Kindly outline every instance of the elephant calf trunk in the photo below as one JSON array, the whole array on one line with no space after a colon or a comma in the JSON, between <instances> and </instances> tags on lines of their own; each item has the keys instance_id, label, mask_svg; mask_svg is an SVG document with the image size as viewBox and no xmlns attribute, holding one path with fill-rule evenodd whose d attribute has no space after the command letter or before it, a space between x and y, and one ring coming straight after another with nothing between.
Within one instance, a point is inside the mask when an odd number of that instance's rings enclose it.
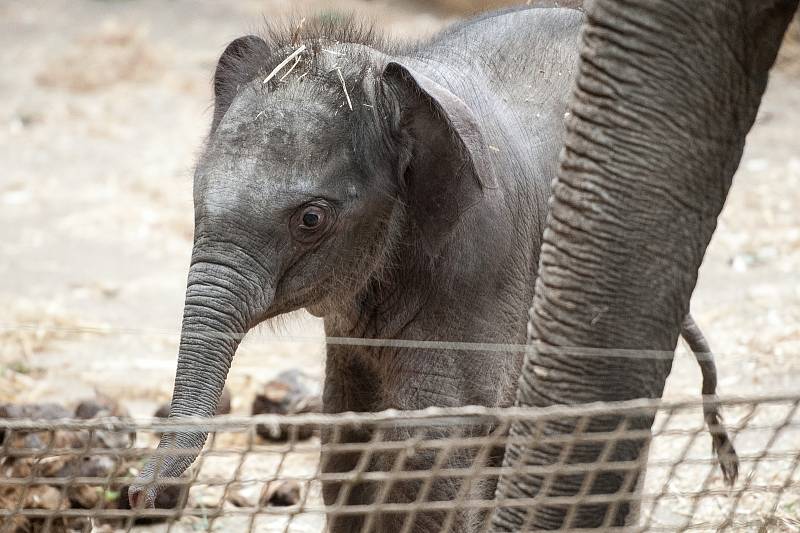
<instances>
[{"instance_id":1,"label":"elephant calf trunk","mask_svg":"<svg viewBox=\"0 0 800 533\"><path fill-rule=\"evenodd\" d=\"M169 418L176 421L193 417L206 418L214 416L232 360L241 339L253 324L254 311L261 312L268 304L254 307L245 293L246 279L236 271L210 262L195 261L190 269L177 367ZM208 433L202 429L185 425L178 433L168 432L163 434L155 456L149 460L129 490L128 495L132 507L152 507L166 477L175 482L194 461L204 446Z\"/></svg>"}]
</instances>

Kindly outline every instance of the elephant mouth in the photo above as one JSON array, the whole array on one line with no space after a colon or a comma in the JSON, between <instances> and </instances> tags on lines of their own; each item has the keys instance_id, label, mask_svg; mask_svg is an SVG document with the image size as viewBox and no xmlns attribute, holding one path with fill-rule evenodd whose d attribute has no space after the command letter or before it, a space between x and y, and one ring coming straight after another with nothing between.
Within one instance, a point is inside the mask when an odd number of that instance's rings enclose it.
<instances>
[{"instance_id":1,"label":"elephant mouth","mask_svg":"<svg viewBox=\"0 0 800 533\"><path fill-rule=\"evenodd\" d=\"M329 307L321 303L313 304L305 307L309 314L315 317L320 318L324 318L329 312Z\"/></svg>"},{"instance_id":2,"label":"elephant mouth","mask_svg":"<svg viewBox=\"0 0 800 533\"><path fill-rule=\"evenodd\" d=\"M329 314L333 306L333 296L327 291L321 288L328 286L333 281L331 276L327 276L299 290L290 295L285 295L280 288L276 292L273 302L259 321L266 321L301 309L305 309L313 316L321 318Z\"/></svg>"}]
</instances>

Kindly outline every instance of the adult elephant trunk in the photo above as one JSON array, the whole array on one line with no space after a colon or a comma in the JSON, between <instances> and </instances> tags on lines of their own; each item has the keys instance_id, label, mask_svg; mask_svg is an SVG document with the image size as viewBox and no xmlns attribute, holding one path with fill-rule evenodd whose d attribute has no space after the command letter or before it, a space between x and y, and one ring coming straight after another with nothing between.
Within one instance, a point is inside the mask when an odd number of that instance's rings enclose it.
<instances>
[{"instance_id":1,"label":"adult elephant trunk","mask_svg":"<svg viewBox=\"0 0 800 533\"><path fill-rule=\"evenodd\" d=\"M262 287L272 285L255 273L264 271L241 249L226 243L217 244L199 240L195 244L188 278L177 368L169 419L188 417L211 417L215 413L233 357L241 339L268 307L273 292ZM152 506L158 493L157 479L179 477L194 461L205 443L207 432L198 430L179 433L166 433L162 435L156 456L150 459L129 491L129 496L132 506Z\"/></svg>"},{"instance_id":2,"label":"adult elephant trunk","mask_svg":"<svg viewBox=\"0 0 800 533\"><path fill-rule=\"evenodd\" d=\"M519 383L518 405L541 406L660 397L704 253L715 228L783 34L798 0L732 1L697 1L688 6L685 0L598 0L588 2L579 73L567 124L566 145L551 202L529 330L532 349L527 357ZM563 418L536 425L523 422L514 423L504 461L509 473L500 477L497 490L498 506L492 517L493 532L624 526L636 517L633 493L641 479L647 456L647 438L620 440L606 448L600 438L571 446L546 441L550 437L573 434L580 424L583 435L626 428L650 430L652 412L623 421L621 416L594 417L580 422ZM522 467L599 462L590 472L547 476ZM634 468L626 472L603 467L602 461L632 461ZM610 494L618 501L581 503L586 494ZM527 507L514 506L513 498L538 498L540 503ZM559 496L559 506L545 500Z\"/></svg>"}]
</instances>

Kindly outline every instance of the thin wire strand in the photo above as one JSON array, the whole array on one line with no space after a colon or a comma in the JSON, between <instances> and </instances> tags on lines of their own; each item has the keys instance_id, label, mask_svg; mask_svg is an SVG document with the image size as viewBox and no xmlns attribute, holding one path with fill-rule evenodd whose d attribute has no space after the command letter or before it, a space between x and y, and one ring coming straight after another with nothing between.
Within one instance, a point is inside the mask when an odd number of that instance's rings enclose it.
<instances>
[{"instance_id":1,"label":"thin wire strand","mask_svg":"<svg viewBox=\"0 0 800 533\"><path fill-rule=\"evenodd\" d=\"M425 340L319 336L289 335L271 335L255 330L245 334L207 332L206 336L211 339L247 341L247 344L288 342L309 344L369 347L385 347L474 352L489 352L517 354L535 351L545 352L549 355L564 354L574 357L594 357L657 360L671 360L679 353L703 361L713 358L713 354L699 353L693 354L685 345L681 344L681 350L645 350L552 346L538 341L530 344L514 343L486 343ZM66 334L146 336L156 336L179 337L177 331L151 328L129 328L113 326L61 326L32 323L0 323L0 332L27 331L39 332L50 331ZM749 357L739 354L724 354L726 361L739 358L749 361ZM718 357L722 352L714 352Z\"/></svg>"}]
</instances>

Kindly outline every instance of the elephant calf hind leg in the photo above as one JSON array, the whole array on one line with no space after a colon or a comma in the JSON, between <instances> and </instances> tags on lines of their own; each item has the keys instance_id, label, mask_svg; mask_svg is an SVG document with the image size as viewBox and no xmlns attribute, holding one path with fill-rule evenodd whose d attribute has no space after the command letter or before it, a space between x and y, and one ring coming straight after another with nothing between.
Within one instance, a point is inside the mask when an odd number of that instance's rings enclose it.
<instances>
[{"instance_id":1,"label":"elephant calf hind leg","mask_svg":"<svg viewBox=\"0 0 800 533\"><path fill-rule=\"evenodd\" d=\"M716 394L717 378L717 372L713 354L705 337L691 315L687 314L682 325L681 335L689 345L700 367L703 379L702 389L704 418L712 438L713 449L718 458L724 479L728 485L733 485L738 475L739 460L733 445L722 423L722 418L720 412L719 400Z\"/></svg>"}]
</instances>

